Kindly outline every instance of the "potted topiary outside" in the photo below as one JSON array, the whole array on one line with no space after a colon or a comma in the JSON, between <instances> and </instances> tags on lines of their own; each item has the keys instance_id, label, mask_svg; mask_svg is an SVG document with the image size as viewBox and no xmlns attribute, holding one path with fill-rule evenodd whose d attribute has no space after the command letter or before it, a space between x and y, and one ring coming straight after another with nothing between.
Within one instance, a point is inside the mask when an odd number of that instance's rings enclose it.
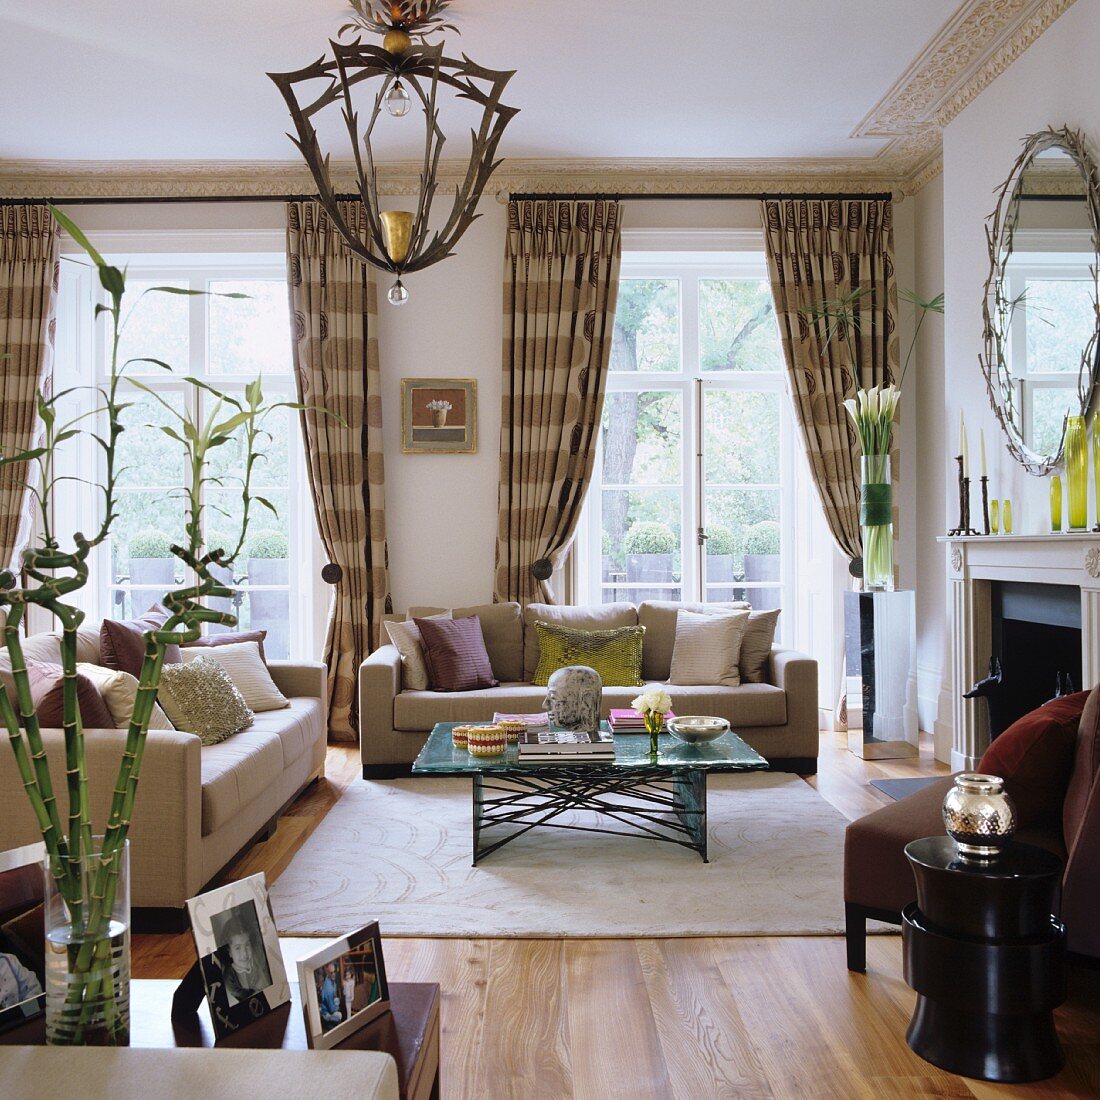
<instances>
[{"instance_id":1,"label":"potted topiary outside","mask_svg":"<svg viewBox=\"0 0 1100 1100\"><path fill-rule=\"evenodd\" d=\"M139 587L160 587L165 591L174 584L177 559L171 552L173 538L153 528L148 528L131 537L128 544L129 576L130 584Z\"/></svg>"},{"instance_id":2,"label":"potted topiary outside","mask_svg":"<svg viewBox=\"0 0 1100 1100\"><path fill-rule=\"evenodd\" d=\"M624 539L624 550L627 556L627 579L629 583L667 583L673 580L674 555L678 547L677 539L671 528L665 523L653 521L636 521L628 530Z\"/></svg>"},{"instance_id":3,"label":"potted topiary outside","mask_svg":"<svg viewBox=\"0 0 1100 1100\"><path fill-rule=\"evenodd\" d=\"M706 579L708 583L731 582L735 581L735 569L740 552L733 530L727 527L714 527L707 530L706 549Z\"/></svg>"},{"instance_id":4,"label":"potted topiary outside","mask_svg":"<svg viewBox=\"0 0 1100 1100\"><path fill-rule=\"evenodd\" d=\"M282 659L289 655L289 592L284 589L279 591L257 590L257 586L286 586L289 582L289 544L286 536L279 531L263 530L250 537L244 548L248 568L250 623L251 629L265 629L269 633L265 642L265 652L268 657Z\"/></svg>"},{"instance_id":5,"label":"potted topiary outside","mask_svg":"<svg viewBox=\"0 0 1100 1100\"><path fill-rule=\"evenodd\" d=\"M781 579L780 564L780 527L778 521L765 520L749 526L744 533L744 581L749 582L777 582ZM750 590L750 599L755 609L762 610L780 606L778 589Z\"/></svg>"}]
</instances>

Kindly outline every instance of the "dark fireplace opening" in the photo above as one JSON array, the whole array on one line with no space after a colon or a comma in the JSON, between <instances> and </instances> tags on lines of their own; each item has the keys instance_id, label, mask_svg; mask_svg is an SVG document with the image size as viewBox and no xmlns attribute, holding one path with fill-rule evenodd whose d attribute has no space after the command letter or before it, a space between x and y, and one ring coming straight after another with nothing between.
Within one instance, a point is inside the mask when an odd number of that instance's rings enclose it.
<instances>
[{"instance_id":1,"label":"dark fireplace opening","mask_svg":"<svg viewBox=\"0 0 1100 1100\"><path fill-rule=\"evenodd\" d=\"M990 694L990 734L995 736L1013 722L1058 694L1082 689L1081 628L1081 600L1079 590L1073 586L1012 582L992 582L992 654L1000 660L1001 680L996 699Z\"/></svg>"}]
</instances>

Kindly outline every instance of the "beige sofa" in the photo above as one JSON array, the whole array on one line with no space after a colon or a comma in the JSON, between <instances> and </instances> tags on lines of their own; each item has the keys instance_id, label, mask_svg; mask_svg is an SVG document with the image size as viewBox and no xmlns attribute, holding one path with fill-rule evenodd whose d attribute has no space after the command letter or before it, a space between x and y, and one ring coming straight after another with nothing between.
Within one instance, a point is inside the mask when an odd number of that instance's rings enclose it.
<instances>
[{"instance_id":1,"label":"beige sofa","mask_svg":"<svg viewBox=\"0 0 1100 1100\"><path fill-rule=\"evenodd\" d=\"M475 615L480 619L487 649L499 687L460 693L403 690L400 655L393 645L382 646L363 662L359 674L361 754L364 778L384 778L406 773L436 722L488 721L495 711L527 713L542 710L546 688L531 684L540 657L535 621L551 621L582 629L603 629L640 624L647 627L643 645L643 677L647 682L668 680L678 609L700 605L649 600L638 607L626 602L587 608L531 604L523 611L515 602L453 610L455 616ZM815 773L818 750L817 664L811 657L774 645L766 682L734 686L670 687L677 713L710 714L728 718L736 732L770 761L773 769ZM638 686L604 685L603 710L627 706L638 693ZM411 614L431 614L439 608L412 608Z\"/></svg>"},{"instance_id":2,"label":"beige sofa","mask_svg":"<svg viewBox=\"0 0 1100 1100\"><path fill-rule=\"evenodd\" d=\"M197 735L178 731L153 730L148 735L130 833L132 898L138 928L184 927L186 899L200 892L244 847L272 831L279 814L310 782L323 775L327 742L326 673L322 663L269 662L272 678L291 702L291 707L257 714L251 728L217 745L203 747ZM0 851L41 839L34 816L20 781L11 748L1 746L0 759ZM97 829L103 827L127 734L125 730L86 730L86 746L93 817ZM42 731L54 785L63 808L67 805L62 730ZM23 653L30 659L60 664L58 634L39 634L25 640ZM78 660L99 663L99 633L94 627L78 632Z\"/></svg>"}]
</instances>

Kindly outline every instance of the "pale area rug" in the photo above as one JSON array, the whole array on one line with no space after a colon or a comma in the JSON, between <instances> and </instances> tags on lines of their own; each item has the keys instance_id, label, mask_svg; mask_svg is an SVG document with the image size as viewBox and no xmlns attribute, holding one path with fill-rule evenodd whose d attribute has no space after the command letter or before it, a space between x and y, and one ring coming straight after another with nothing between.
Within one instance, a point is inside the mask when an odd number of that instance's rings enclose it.
<instances>
[{"instance_id":1,"label":"pale area rug","mask_svg":"<svg viewBox=\"0 0 1100 1100\"><path fill-rule=\"evenodd\" d=\"M338 936L376 919L388 936L561 938L720 936L835 934L843 931L842 865L845 818L804 781L786 772L711 776L708 781L709 865L688 848L652 840L535 829L471 867L471 781L445 778L353 783L270 889L280 934Z\"/></svg>"}]
</instances>

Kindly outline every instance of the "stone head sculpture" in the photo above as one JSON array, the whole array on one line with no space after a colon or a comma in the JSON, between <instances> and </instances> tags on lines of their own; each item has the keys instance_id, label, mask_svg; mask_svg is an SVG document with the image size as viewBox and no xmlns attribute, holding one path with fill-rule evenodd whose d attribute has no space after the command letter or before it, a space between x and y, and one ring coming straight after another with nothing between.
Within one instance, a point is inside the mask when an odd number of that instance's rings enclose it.
<instances>
[{"instance_id":1,"label":"stone head sculpture","mask_svg":"<svg viewBox=\"0 0 1100 1100\"><path fill-rule=\"evenodd\" d=\"M602 680L597 671L589 666L566 666L551 674L548 681L548 690L543 704L547 711L551 723L567 730L595 731L599 727Z\"/></svg>"}]
</instances>

